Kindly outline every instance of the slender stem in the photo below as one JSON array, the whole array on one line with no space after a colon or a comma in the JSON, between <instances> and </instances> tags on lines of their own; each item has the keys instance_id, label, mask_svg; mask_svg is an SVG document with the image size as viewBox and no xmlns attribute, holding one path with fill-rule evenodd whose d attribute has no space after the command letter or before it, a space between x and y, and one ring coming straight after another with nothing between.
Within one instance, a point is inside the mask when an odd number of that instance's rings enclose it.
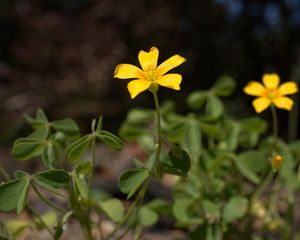
<instances>
[{"instance_id":1,"label":"slender stem","mask_svg":"<svg viewBox=\"0 0 300 240\"><path fill-rule=\"evenodd\" d=\"M45 204L59 212L65 213L66 212L65 209L63 209L59 207L56 206L43 196L39 191L36 186L32 183L31 185L32 185L34 191L40 198Z\"/></svg>"},{"instance_id":2,"label":"slender stem","mask_svg":"<svg viewBox=\"0 0 300 240\"><path fill-rule=\"evenodd\" d=\"M270 203L269 208L272 213L276 218L280 218L278 211L276 206L278 198L278 194L280 189L281 182L277 181L280 179L278 178L276 178L274 184L274 185L270 198Z\"/></svg>"},{"instance_id":3,"label":"slender stem","mask_svg":"<svg viewBox=\"0 0 300 240\"><path fill-rule=\"evenodd\" d=\"M154 93L153 94L155 104L156 112L156 131L155 152L155 159L150 174L150 176L143 186L139 191L138 195L126 213L123 218L118 224L114 230L107 238L107 240L111 239L118 231L123 224L128 220L134 210L136 210L136 214L137 214L142 203L143 202L145 193L149 183L150 178L154 175L158 177L160 179L162 176L162 171L161 167L160 158L162 142L161 118L161 116L159 102L157 92L157 90L154 90L150 92ZM121 239L127 234L131 227L127 227L125 230L117 239Z\"/></svg>"},{"instance_id":4,"label":"slender stem","mask_svg":"<svg viewBox=\"0 0 300 240\"><path fill-rule=\"evenodd\" d=\"M94 137L92 141L92 146L91 144L92 152L92 158L93 168L96 164L96 137Z\"/></svg>"},{"instance_id":5,"label":"slender stem","mask_svg":"<svg viewBox=\"0 0 300 240\"><path fill-rule=\"evenodd\" d=\"M274 173L271 171L270 170L264 179L256 189L252 196L251 201L250 200L251 206L254 202L262 193L269 184L273 177Z\"/></svg>"},{"instance_id":6,"label":"slender stem","mask_svg":"<svg viewBox=\"0 0 300 240\"><path fill-rule=\"evenodd\" d=\"M11 180L9 175L3 166L1 162L0 163L0 172L7 181L10 181Z\"/></svg>"},{"instance_id":7,"label":"slender stem","mask_svg":"<svg viewBox=\"0 0 300 240\"><path fill-rule=\"evenodd\" d=\"M153 95L156 109L156 122L157 122L156 126L157 130L156 137L157 137L155 147L155 155L154 170L158 178L160 179L162 175L162 172L160 162L160 156L162 140L161 121L161 116L159 103L158 98L157 91L152 91Z\"/></svg>"},{"instance_id":8,"label":"slender stem","mask_svg":"<svg viewBox=\"0 0 300 240\"><path fill-rule=\"evenodd\" d=\"M54 235L52 231L42 218L40 215L34 208L30 203L28 203L26 204L28 209L36 216L39 221L42 226L43 224L43 227L47 230L49 234L53 237Z\"/></svg>"},{"instance_id":9,"label":"slender stem","mask_svg":"<svg viewBox=\"0 0 300 240\"><path fill-rule=\"evenodd\" d=\"M275 107L272 104L271 107L272 116L273 124L273 129L274 145L275 143L276 139L278 135L278 119Z\"/></svg>"},{"instance_id":10,"label":"slender stem","mask_svg":"<svg viewBox=\"0 0 300 240\"><path fill-rule=\"evenodd\" d=\"M145 183L139 192L138 195L135 200L126 213L123 218L117 225L113 232L107 237L107 240L111 239L111 237L113 237L124 223L128 220L132 213L137 207L137 212L140 205L143 201L145 193L149 183L149 180L145 182Z\"/></svg>"},{"instance_id":11,"label":"slender stem","mask_svg":"<svg viewBox=\"0 0 300 240\"><path fill-rule=\"evenodd\" d=\"M86 240L93 240L92 234L91 233L91 229L89 225L82 222L80 222L81 228L82 228L85 239Z\"/></svg>"}]
</instances>

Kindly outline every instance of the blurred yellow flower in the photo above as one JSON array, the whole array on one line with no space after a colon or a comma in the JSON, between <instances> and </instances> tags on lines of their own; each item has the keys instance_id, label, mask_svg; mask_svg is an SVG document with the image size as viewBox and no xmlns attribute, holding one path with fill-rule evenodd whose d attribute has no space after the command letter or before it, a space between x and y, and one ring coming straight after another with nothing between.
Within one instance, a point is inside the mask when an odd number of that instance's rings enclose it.
<instances>
[{"instance_id":1,"label":"blurred yellow flower","mask_svg":"<svg viewBox=\"0 0 300 240\"><path fill-rule=\"evenodd\" d=\"M157 84L166 87L176 90L180 90L180 85L182 78L180 74L165 74L170 70L178 66L187 60L186 59L178 55L173 56L162 63L157 67L159 51L156 47L152 47L149 52L140 51L138 55L138 59L142 69L136 66L129 64L120 64L116 66L114 74L114 78L125 79L135 79L128 83L127 87L132 99L136 97L140 93L148 89L153 85Z\"/></svg>"},{"instance_id":2,"label":"blurred yellow flower","mask_svg":"<svg viewBox=\"0 0 300 240\"><path fill-rule=\"evenodd\" d=\"M254 107L256 112L259 113L263 111L272 104L273 104L278 108L282 109L291 110L293 104L293 100L285 96L298 92L298 88L296 83L292 82L285 82L279 86L280 78L275 72L271 74L263 74L262 80L264 85L256 81L252 81L247 84L244 88L244 92L249 95L258 97L252 103Z\"/></svg>"}]
</instances>

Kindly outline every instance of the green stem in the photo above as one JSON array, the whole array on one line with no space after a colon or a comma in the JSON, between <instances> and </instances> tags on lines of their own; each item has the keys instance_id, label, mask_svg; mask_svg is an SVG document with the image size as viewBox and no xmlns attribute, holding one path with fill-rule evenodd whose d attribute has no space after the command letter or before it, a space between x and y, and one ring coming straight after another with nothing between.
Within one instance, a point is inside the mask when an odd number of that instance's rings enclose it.
<instances>
[{"instance_id":1,"label":"green stem","mask_svg":"<svg viewBox=\"0 0 300 240\"><path fill-rule=\"evenodd\" d=\"M144 199L144 196L150 180L151 176L157 176L160 180L162 176L162 170L160 160L162 141L161 117L160 107L157 93L157 89L153 88L153 90L150 90L153 94L155 104L156 112L156 131L155 152L155 158L153 166L151 170L150 176L143 186L139 191L138 195L131 206L130 207L123 218L118 224L114 230L107 238L107 240L111 239L118 231L123 224L128 220L134 210L136 210L136 214L137 214L142 203ZM125 230L117 239L121 239L127 234L130 229L128 226Z\"/></svg>"},{"instance_id":2,"label":"green stem","mask_svg":"<svg viewBox=\"0 0 300 240\"><path fill-rule=\"evenodd\" d=\"M65 209L60 208L56 206L47 199L42 195L34 184L35 183L30 184L32 185L34 191L40 198L45 204L59 212L64 213L66 212Z\"/></svg>"},{"instance_id":3,"label":"green stem","mask_svg":"<svg viewBox=\"0 0 300 240\"><path fill-rule=\"evenodd\" d=\"M273 106L275 105L271 105L272 118L273 122L273 139L274 137L273 142L273 150L275 150L275 147L276 139L278 135L278 119L275 107Z\"/></svg>"},{"instance_id":4,"label":"green stem","mask_svg":"<svg viewBox=\"0 0 300 240\"><path fill-rule=\"evenodd\" d=\"M111 239L117 232L120 228L129 218L134 210L137 210L137 213L140 206L140 205L143 201L145 193L149 183L149 180L147 180L139 192L138 195L135 200L126 213L123 218L117 225L113 232L107 237L107 240ZM128 228L128 231L125 230L126 234L129 230ZM120 236L123 236L124 232L123 234Z\"/></svg>"},{"instance_id":5,"label":"green stem","mask_svg":"<svg viewBox=\"0 0 300 240\"><path fill-rule=\"evenodd\" d=\"M80 224L83 231L83 232L85 239L86 240L93 240L93 238L91 232L91 228L88 224L81 222L80 223L82 224Z\"/></svg>"},{"instance_id":6,"label":"green stem","mask_svg":"<svg viewBox=\"0 0 300 240\"><path fill-rule=\"evenodd\" d=\"M28 203L26 204L28 209L36 216L40 223L48 232L53 238L54 236L54 235L52 231L42 218L39 213L38 213L30 203Z\"/></svg>"},{"instance_id":7,"label":"green stem","mask_svg":"<svg viewBox=\"0 0 300 240\"><path fill-rule=\"evenodd\" d=\"M264 179L256 189L252 196L251 201L250 200L251 205L250 205L251 207L254 202L262 193L269 184L271 181L273 177L274 173L270 170Z\"/></svg>"},{"instance_id":8,"label":"green stem","mask_svg":"<svg viewBox=\"0 0 300 240\"><path fill-rule=\"evenodd\" d=\"M155 149L155 157L154 166L153 170L155 171L156 175L159 179L162 177L162 171L160 162L160 158L162 139L161 120L161 116L159 102L158 98L157 91L152 91L153 95L156 109L156 122L157 122L156 126L157 128Z\"/></svg>"},{"instance_id":9,"label":"green stem","mask_svg":"<svg viewBox=\"0 0 300 240\"><path fill-rule=\"evenodd\" d=\"M3 166L1 162L0 163L0 172L7 181L10 181L11 180L9 175Z\"/></svg>"},{"instance_id":10,"label":"green stem","mask_svg":"<svg viewBox=\"0 0 300 240\"><path fill-rule=\"evenodd\" d=\"M276 206L278 198L278 194L280 189L280 185L281 183L277 180L279 180L278 176L275 180L272 192L270 198L270 203L269 208L273 216L277 218L280 218L280 216L278 212L277 206Z\"/></svg>"}]
</instances>

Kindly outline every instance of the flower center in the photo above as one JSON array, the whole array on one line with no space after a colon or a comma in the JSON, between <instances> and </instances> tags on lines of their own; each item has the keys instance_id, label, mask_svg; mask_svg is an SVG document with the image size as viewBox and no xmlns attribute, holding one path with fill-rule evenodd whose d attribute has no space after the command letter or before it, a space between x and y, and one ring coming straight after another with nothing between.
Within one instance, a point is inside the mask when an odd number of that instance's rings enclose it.
<instances>
[{"instance_id":1,"label":"flower center","mask_svg":"<svg viewBox=\"0 0 300 240\"><path fill-rule=\"evenodd\" d=\"M145 72L145 76L146 80L151 81L155 81L157 78L157 74L156 69L149 69L149 70Z\"/></svg>"},{"instance_id":2,"label":"flower center","mask_svg":"<svg viewBox=\"0 0 300 240\"><path fill-rule=\"evenodd\" d=\"M271 100L272 100L279 97L279 93L277 89L266 89L265 94L265 96Z\"/></svg>"}]
</instances>

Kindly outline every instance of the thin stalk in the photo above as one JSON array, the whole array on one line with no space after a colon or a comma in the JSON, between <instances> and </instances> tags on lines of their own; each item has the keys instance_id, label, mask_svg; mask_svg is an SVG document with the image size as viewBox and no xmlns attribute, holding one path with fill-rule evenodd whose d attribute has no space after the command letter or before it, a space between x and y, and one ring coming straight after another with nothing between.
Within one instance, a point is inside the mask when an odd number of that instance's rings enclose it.
<instances>
[{"instance_id":1,"label":"thin stalk","mask_svg":"<svg viewBox=\"0 0 300 240\"><path fill-rule=\"evenodd\" d=\"M272 105L271 104L271 109L273 124L273 137L274 139L273 142L274 140L273 145L273 150L276 150L274 149L275 147L276 139L278 135L278 119L275 107Z\"/></svg>"},{"instance_id":2,"label":"thin stalk","mask_svg":"<svg viewBox=\"0 0 300 240\"><path fill-rule=\"evenodd\" d=\"M3 166L1 162L0 163L0 172L7 181L10 181L11 180L9 175Z\"/></svg>"},{"instance_id":3,"label":"thin stalk","mask_svg":"<svg viewBox=\"0 0 300 240\"><path fill-rule=\"evenodd\" d=\"M92 185L93 171L92 171L89 177L88 184L89 188L89 192L88 194L89 196L88 200L89 204L87 210L87 222L85 223L85 227L83 228L85 236L88 239L93 239L92 236L90 224L91 224L90 218L91 208L91 203L92 189ZM92 169L94 169L96 165L96 136L94 135L92 140L91 148L92 158ZM99 229L101 237L103 236L102 228L101 225L101 221L98 223L100 224ZM93 134L95 134L94 129L92 129L93 133ZM101 220L101 213L99 213L100 218ZM103 239L102 237L101 239Z\"/></svg>"},{"instance_id":4,"label":"thin stalk","mask_svg":"<svg viewBox=\"0 0 300 240\"><path fill-rule=\"evenodd\" d=\"M138 195L135 200L126 213L123 218L117 225L113 232L107 237L107 240L111 239L117 232L120 228L129 218L134 210L137 210L137 213L140 206L140 205L143 201L145 193L149 183L149 180L148 180L141 189L138 194ZM128 229L127 233L129 231ZM123 236L124 232L122 235ZM126 233L126 230L125 231Z\"/></svg>"},{"instance_id":5,"label":"thin stalk","mask_svg":"<svg viewBox=\"0 0 300 240\"><path fill-rule=\"evenodd\" d=\"M91 147L92 151L92 160L93 168L96 164L96 138L94 135L94 138L93 138Z\"/></svg>"},{"instance_id":6,"label":"thin stalk","mask_svg":"<svg viewBox=\"0 0 300 240\"><path fill-rule=\"evenodd\" d=\"M42 218L40 215L34 208L30 203L27 203L26 205L29 210L36 216L40 223L48 232L52 237L54 237L54 233L52 231Z\"/></svg>"},{"instance_id":7,"label":"thin stalk","mask_svg":"<svg viewBox=\"0 0 300 240\"><path fill-rule=\"evenodd\" d=\"M254 202L262 193L269 184L271 181L273 177L274 173L270 170L264 179L256 189L252 196L251 201L250 200L251 206Z\"/></svg>"},{"instance_id":8,"label":"thin stalk","mask_svg":"<svg viewBox=\"0 0 300 240\"><path fill-rule=\"evenodd\" d=\"M47 199L42 195L34 184L31 184L35 193L36 193L45 204L59 212L64 213L66 212L65 209L63 209L59 207L56 206Z\"/></svg>"},{"instance_id":9,"label":"thin stalk","mask_svg":"<svg viewBox=\"0 0 300 240\"><path fill-rule=\"evenodd\" d=\"M91 233L91 229L89 225L81 222L81 224L80 224L83 231L83 232L85 239L86 240L93 240L92 234Z\"/></svg>"},{"instance_id":10,"label":"thin stalk","mask_svg":"<svg viewBox=\"0 0 300 240\"><path fill-rule=\"evenodd\" d=\"M162 140L161 120L161 118L160 107L158 98L157 91L152 91L153 95L155 104L156 112L156 129L157 131L156 136L155 153L154 170L156 174L159 179L162 177L162 173L160 161L160 157Z\"/></svg>"},{"instance_id":11,"label":"thin stalk","mask_svg":"<svg viewBox=\"0 0 300 240\"><path fill-rule=\"evenodd\" d=\"M118 231L123 224L128 220L134 210L136 210L136 214L137 214L142 203L144 198L145 193L149 183L151 176L157 176L160 180L162 176L162 171L161 167L160 158L162 142L161 116L160 107L157 93L157 89L152 91L150 90L153 94L155 104L156 112L156 131L155 152L155 159L150 174L150 176L141 189L140 189L138 194L132 205L130 207L123 218L118 224L114 230L107 238L107 240L111 239ZM130 229L128 226L125 230L117 239L121 239L127 234Z\"/></svg>"}]
</instances>

